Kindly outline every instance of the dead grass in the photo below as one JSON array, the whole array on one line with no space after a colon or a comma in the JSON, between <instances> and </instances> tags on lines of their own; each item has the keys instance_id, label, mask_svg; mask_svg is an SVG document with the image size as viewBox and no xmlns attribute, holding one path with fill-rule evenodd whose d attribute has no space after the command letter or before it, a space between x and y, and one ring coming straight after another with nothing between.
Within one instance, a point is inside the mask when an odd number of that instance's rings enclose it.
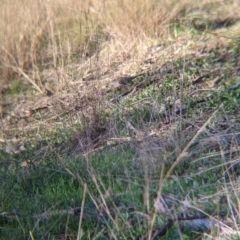
<instances>
[{"instance_id":1,"label":"dead grass","mask_svg":"<svg viewBox=\"0 0 240 240\"><path fill-rule=\"evenodd\" d=\"M110 40L121 46L116 48L117 54L127 59L126 52L130 52L138 47L137 41L143 42L150 37L154 39L158 38L158 43L164 41L173 35L169 28L173 22L178 23L183 22L188 25L197 20L206 25L210 18L213 24L215 20L234 19L239 15L239 7L236 1L203 1L200 3L194 3L190 0L174 1L146 1L140 0L129 3L127 0L107 1L83 1L78 2L70 0L58 1L37 1L33 4L29 4L27 0L23 0L16 2L11 0L7 1L1 0L1 10L0 29L1 33L0 42L1 47L0 51L1 55L0 63L1 67L1 82L11 78L16 73L20 75L30 70L34 72L49 67L62 67L74 61L79 62L82 57L91 55L98 49L101 44L105 44L106 40ZM105 61L114 61L106 56Z\"/></svg>"}]
</instances>

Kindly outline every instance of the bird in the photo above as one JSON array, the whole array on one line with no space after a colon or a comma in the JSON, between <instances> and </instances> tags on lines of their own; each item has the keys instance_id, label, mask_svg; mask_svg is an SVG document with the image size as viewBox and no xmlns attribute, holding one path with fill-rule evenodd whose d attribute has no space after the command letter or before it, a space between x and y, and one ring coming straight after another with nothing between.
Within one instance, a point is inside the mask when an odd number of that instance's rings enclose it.
<instances>
[{"instance_id":1,"label":"bird","mask_svg":"<svg viewBox=\"0 0 240 240\"><path fill-rule=\"evenodd\" d=\"M136 78L143 75L144 74L138 74L140 75L130 76L122 77L115 79L111 82L111 85L115 88L120 88L127 85L128 84Z\"/></svg>"},{"instance_id":2,"label":"bird","mask_svg":"<svg viewBox=\"0 0 240 240\"><path fill-rule=\"evenodd\" d=\"M6 153L13 154L18 154L26 150L24 146L19 144L11 144L13 145L9 145L4 148L6 149L4 149Z\"/></svg>"}]
</instances>

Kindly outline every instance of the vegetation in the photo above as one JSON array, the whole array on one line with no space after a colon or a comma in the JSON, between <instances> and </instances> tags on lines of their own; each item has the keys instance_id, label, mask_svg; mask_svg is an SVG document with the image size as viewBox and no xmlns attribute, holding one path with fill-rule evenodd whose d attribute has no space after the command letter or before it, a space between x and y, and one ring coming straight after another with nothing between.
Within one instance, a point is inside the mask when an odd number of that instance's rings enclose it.
<instances>
[{"instance_id":1,"label":"vegetation","mask_svg":"<svg viewBox=\"0 0 240 240\"><path fill-rule=\"evenodd\" d=\"M239 73L240 56L239 49L240 26L239 17L240 7L237 1L224 1L214 0L195 3L189 0L153 1L138 0L131 2L123 0L109 1L37 1L29 6L29 1L21 0L17 2L1 0L0 40L0 112L1 116L0 135L0 239L214 239L239 239L239 157L240 135L239 131L240 117L239 104L240 100Z\"/></svg>"}]
</instances>

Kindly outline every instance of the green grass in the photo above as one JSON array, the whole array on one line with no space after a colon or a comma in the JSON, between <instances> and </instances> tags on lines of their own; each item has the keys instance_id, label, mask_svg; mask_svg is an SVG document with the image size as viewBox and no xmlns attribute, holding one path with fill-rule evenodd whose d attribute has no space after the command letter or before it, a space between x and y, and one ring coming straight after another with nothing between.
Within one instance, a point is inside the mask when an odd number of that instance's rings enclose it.
<instances>
[{"instance_id":1,"label":"green grass","mask_svg":"<svg viewBox=\"0 0 240 240\"><path fill-rule=\"evenodd\" d=\"M67 229L77 235L79 218L75 216L57 214L38 221L34 218L37 214L41 214L47 211L60 211L64 209L76 208L81 206L83 195L84 184L86 184L88 191L85 205L86 209L91 208L90 219L86 219L82 225L83 239L92 239L100 230L105 229L101 239L106 239L106 236L113 235L119 239L128 239L132 236L136 237L144 235L147 230L147 220L138 216L131 216L130 207L137 211L144 212L143 199L143 189L145 185L144 174L144 168L135 163L137 157L132 150L126 146L125 148L109 149L95 155L86 159L80 157L76 159L69 158L65 156L64 159L56 155L50 156L39 166L30 166L27 168L19 168L14 171L5 172L1 187L1 212L8 212L21 214L18 218L13 220L5 219L1 219L1 234L4 239L30 239L29 232L31 231L35 239L41 239L46 235L51 239L56 239L53 237L67 231ZM220 178L222 174L220 165L222 161L213 164L220 167L219 168L206 171L202 174L198 174L199 170L198 165L194 164L189 160L179 167L174 173L171 179L165 182L162 192L166 194L172 194L179 201L174 210L176 212L182 211L181 202L187 197L192 200L191 204L201 208L201 211L211 214L216 213L216 204L211 204L208 200L209 207L205 204L195 202L199 195L209 196L219 191L219 189L224 188L224 183ZM111 223L107 214L98 221L98 212L94 203L100 206L102 202L101 196L105 195L110 192L110 196L103 196L109 208L117 215L117 226L123 230L117 231L115 226ZM153 202L153 196L158 187L158 176L150 174L148 178L150 185L148 190L150 194L149 202ZM126 229L125 226L127 220L133 221L135 225L130 227L130 229ZM158 220L156 224L164 224L164 217ZM207 167L207 163L201 162L199 167ZM168 239L171 235L171 231L163 238ZM117 207L121 207L121 213L117 213ZM177 235L174 230L172 235ZM153 211L153 207L151 203L151 211ZM209 163L210 168L213 162ZM215 173L219 171L219 176ZM192 172L192 176L187 173Z\"/></svg>"},{"instance_id":2,"label":"green grass","mask_svg":"<svg viewBox=\"0 0 240 240\"><path fill-rule=\"evenodd\" d=\"M45 220L42 220L37 224L41 226L36 227L37 221L32 216L48 211L52 211L80 207L83 194L83 183L87 184L88 190L92 197L87 196L86 207L90 205L89 209L96 208L91 197L96 201L108 188L114 196L120 193L119 199L107 199L109 204L113 203L115 207L118 204L126 208L134 201L137 206L141 207L141 178L134 173L129 176L127 172L129 163L132 156L131 152L120 153L117 157L110 152L106 152L89 159L89 165L84 158L74 159L65 159L65 164L61 167L57 158L54 162L52 157L45 161L46 166L38 167L30 167L27 169L20 169L16 172L7 174L2 184L1 201L1 210L8 212L12 212L14 208L17 213L20 210L22 216L15 220L3 222L2 236L7 239L28 239L30 230L36 238L42 238L47 232L53 238L54 235L64 231L66 227L77 234L78 226L78 217L74 216L52 216ZM97 209L92 215L90 220L83 224L84 232L85 236L89 232L93 233L91 229L97 227L91 221L95 222L98 217ZM69 174L66 169L76 173L76 178ZM93 177L99 181L99 189L97 189ZM123 213L120 220L125 217ZM81 177L81 181L77 178ZM68 226L65 225L68 221ZM11 235L8 234L11 230Z\"/></svg>"}]
</instances>

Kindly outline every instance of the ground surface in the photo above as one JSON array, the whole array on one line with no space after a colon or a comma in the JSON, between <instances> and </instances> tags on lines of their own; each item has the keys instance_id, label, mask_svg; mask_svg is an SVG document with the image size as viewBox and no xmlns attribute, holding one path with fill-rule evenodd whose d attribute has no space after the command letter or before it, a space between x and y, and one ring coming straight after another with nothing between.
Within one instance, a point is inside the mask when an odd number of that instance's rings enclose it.
<instances>
[{"instance_id":1,"label":"ground surface","mask_svg":"<svg viewBox=\"0 0 240 240\"><path fill-rule=\"evenodd\" d=\"M240 51L239 38L226 38L240 26L236 20L227 27L222 22L210 31L201 30L201 25L192 26L193 35L182 34L164 43L152 43L145 47L141 45L141 57L135 59L131 52L123 54L109 63L105 62L109 44L103 44L101 51L85 57L80 63L70 65L63 68L47 69L41 72L41 81L31 87L17 78L3 88L3 98L1 124L0 177L0 234L3 239L179 239L238 239L239 225L239 178L240 112L239 108L240 94Z\"/></svg>"}]
</instances>

